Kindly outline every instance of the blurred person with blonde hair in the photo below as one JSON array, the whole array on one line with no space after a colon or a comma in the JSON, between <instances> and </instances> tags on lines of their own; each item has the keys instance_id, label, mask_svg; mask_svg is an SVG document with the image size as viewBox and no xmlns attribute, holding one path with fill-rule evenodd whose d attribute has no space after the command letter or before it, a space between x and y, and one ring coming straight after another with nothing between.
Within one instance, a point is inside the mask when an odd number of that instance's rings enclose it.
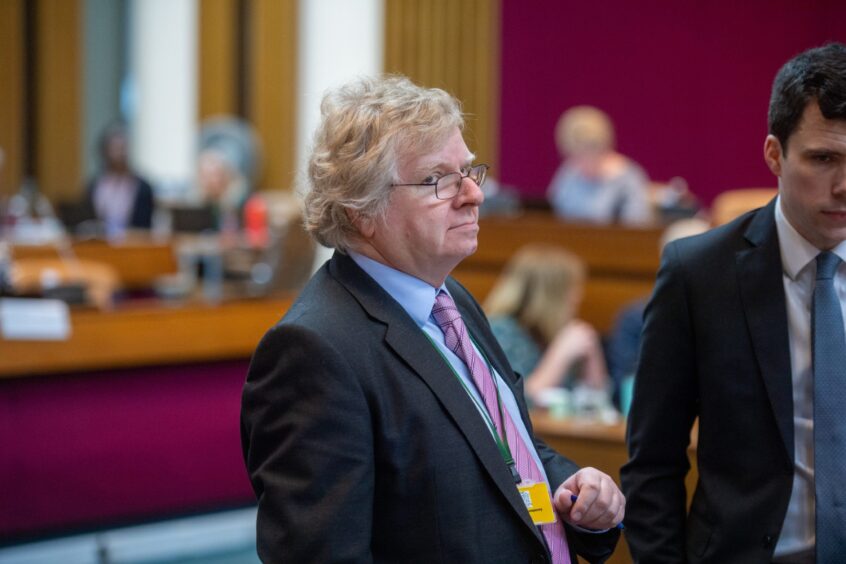
<instances>
[{"instance_id":1,"label":"blurred person with blonde hair","mask_svg":"<svg viewBox=\"0 0 846 564\"><path fill-rule=\"evenodd\" d=\"M553 178L548 190L548 198L557 215L566 220L603 224L620 223L628 225L647 225L653 221L654 215L648 191L648 177L640 165L615 150L615 134L613 125L608 115L593 106L576 106L563 113L557 124L555 132L556 143L563 160Z\"/></svg>"},{"instance_id":2,"label":"blurred person with blonde hair","mask_svg":"<svg viewBox=\"0 0 846 564\"><path fill-rule=\"evenodd\" d=\"M541 244L523 246L512 258L484 304L493 330L514 369L526 377L525 390L528 397L537 402L545 390L578 383L597 390L607 390L608 377L599 335L591 325L575 317L582 299L587 268L579 257L559 247Z\"/></svg>"}]
</instances>

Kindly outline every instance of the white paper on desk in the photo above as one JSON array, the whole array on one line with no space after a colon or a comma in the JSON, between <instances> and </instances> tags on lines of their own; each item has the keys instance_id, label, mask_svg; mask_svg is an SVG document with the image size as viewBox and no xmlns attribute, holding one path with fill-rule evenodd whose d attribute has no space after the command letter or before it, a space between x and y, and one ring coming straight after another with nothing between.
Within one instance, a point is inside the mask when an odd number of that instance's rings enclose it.
<instances>
[{"instance_id":1,"label":"white paper on desk","mask_svg":"<svg viewBox=\"0 0 846 564\"><path fill-rule=\"evenodd\" d=\"M69 339L71 332L69 308L65 301L50 299L4 298L0 300L0 332L5 340L65 340Z\"/></svg>"}]
</instances>

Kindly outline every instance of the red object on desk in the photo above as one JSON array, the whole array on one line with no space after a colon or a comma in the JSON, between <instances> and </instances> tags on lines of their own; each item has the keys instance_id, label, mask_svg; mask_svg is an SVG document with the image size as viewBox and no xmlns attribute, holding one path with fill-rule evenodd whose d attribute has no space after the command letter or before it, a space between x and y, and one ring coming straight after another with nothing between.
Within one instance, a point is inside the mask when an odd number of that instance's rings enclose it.
<instances>
[{"instance_id":1,"label":"red object on desk","mask_svg":"<svg viewBox=\"0 0 846 564\"><path fill-rule=\"evenodd\" d=\"M267 218L268 214L267 205L264 199L259 195L254 195L247 200L244 206L244 228L248 244L252 247L263 247L267 246L269 239L268 223Z\"/></svg>"}]
</instances>

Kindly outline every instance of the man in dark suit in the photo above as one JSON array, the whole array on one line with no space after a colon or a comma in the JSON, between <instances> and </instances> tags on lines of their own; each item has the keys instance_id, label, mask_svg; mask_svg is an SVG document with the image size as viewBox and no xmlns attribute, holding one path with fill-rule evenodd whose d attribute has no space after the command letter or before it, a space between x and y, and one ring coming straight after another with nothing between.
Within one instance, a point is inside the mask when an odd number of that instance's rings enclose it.
<instances>
[{"instance_id":1,"label":"man in dark suit","mask_svg":"<svg viewBox=\"0 0 846 564\"><path fill-rule=\"evenodd\" d=\"M305 227L320 243L336 249L335 255L317 272L283 319L264 336L254 356L243 393L242 436L246 463L258 500L258 553L267 562L574 562L577 552L591 561L603 561L613 552L625 506L621 492L608 476L592 468L580 469L533 437L519 378L511 370L478 304L448 273L477 247L478 217L487 165L476 165L462 138L463 119L456 100L442 90L420 88L402 77L358 80L327 94L322 105L323 115L309 164L310 191L305 198Z\"/></svg>"},{"instance_id":2,"label":"man in dark suit","mask_svg":"<svg viewBox=\"0 0 846 564\"><path fill-rule=\"evenodd\" d=\"M846 272L840 261L846 253L846 46L834 44L800 53L780 70L773 85L764 155L766 163L778 178L779 196L768 205L704 234L670 243L665 249L655 291L646 311L644 334L628 430L630 460L622 469L622 484L628 500L627 539L635 560L645 562L767 563L772 562L842 562L846 555L842 501L846 456L828 456L842 446L843 431L835 419L819 420L829 399L820 387L833 362L840 378L846 375L846 344L842 335ZM817 292L826 285L820 272L829 258L834 270L831 314L838 317L825 332L818 330ZM698 482L687 512L684 480L689 467L686 452L693 423L698 416ZM832 334L840 334L827 352L820 352L816 344Z\"/></svg>"}]
</instances>

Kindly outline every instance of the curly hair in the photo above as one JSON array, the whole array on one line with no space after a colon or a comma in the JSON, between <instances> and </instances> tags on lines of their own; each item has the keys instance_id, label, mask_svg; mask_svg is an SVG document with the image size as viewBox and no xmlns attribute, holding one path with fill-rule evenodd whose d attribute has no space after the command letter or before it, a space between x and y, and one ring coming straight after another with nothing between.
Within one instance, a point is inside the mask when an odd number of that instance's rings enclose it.
<instances>
[{"instance_id":1,"label":"curly hair","mask_svg":"<svg viewBox=\"0 0 846 564\"><path fill-rule=\"evenodd\" d=\"M399 181L397 174L399 160L405 156L433 151L457 127L463 130L464 120L459 101L442 89L419 87L403 76L390 75L381 77L363 77L330 91L324 96L321 106L322 118L314 137L312 152L308 164L308 192L304 197L304 228L322 245L345 252L354 244L358 233L350 213L363 219L383 218L388 207L391 184Z\"/></svg>"}]
</instances>

